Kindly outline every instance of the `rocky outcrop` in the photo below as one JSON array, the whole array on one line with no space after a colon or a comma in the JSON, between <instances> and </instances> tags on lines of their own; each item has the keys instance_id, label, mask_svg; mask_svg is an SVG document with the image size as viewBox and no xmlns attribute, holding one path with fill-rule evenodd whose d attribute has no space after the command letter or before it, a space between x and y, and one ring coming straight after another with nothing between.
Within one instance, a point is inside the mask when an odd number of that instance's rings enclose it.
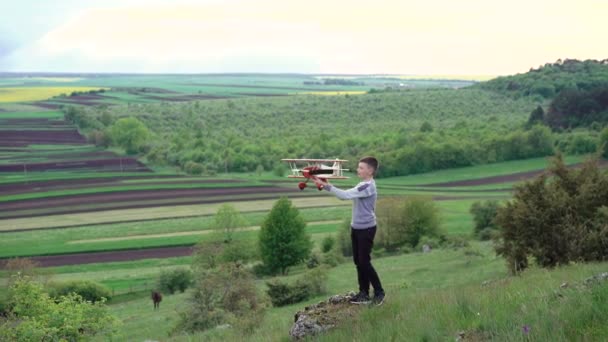
<instances>
[{"instance_id":1,"label":"rocky outcrop","mask_svg":"<svg viewBox=\"0 0 608 342\"><path fill-rule=\"evenodd\" d=\"M296 313L294 319L294 323L289 333L293 339L301 339L306 337L313 336L333 328L348 320L352 319L358 312L360 306L350 304L350 299L356 295L353 291L343 295L335 295L324 301L306 307L302 310Z\"/></svg>"}]
</instances>

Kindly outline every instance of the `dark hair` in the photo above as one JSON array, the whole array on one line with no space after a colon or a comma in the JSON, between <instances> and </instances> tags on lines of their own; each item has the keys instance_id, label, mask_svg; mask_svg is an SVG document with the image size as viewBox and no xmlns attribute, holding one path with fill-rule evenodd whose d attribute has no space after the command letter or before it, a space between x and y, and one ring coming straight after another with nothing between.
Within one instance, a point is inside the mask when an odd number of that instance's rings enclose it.
<instances>
[{"instance_id":1,"label":"dark hair","mask_svg":"<svg viewBox=\"0 0 608 342\"><path fill-rule=\"evenodd\" d=\"M374 169L373 174L375 175L378 169L379 164L377 159L373 157L369 156L368 157L364 157L359 160L359 162L362 162L367 164L368 165Z\"/></svg>"}]
</instances>

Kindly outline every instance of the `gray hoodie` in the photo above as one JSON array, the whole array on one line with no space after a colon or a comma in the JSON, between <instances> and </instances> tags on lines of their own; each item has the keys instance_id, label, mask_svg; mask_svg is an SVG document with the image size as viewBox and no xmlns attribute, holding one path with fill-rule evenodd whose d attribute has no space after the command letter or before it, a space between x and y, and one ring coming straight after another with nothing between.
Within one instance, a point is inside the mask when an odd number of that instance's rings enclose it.
<instances>
[{"instance_id":1,"label":"gray hoodie","mask_svg":"<svg viewBox=\"0 0 608 342\"><path fill-rule=\"evenodd\" d=\"M332 193L342 200L353 200L352 215L351 225L353 229L364 229L376 226L375 208L377 196L375 182L372 178L370 181L362 181L353 188L346 190L342 190L330 185L325 186L324 189Z\"/></svg>"}]
</instances>

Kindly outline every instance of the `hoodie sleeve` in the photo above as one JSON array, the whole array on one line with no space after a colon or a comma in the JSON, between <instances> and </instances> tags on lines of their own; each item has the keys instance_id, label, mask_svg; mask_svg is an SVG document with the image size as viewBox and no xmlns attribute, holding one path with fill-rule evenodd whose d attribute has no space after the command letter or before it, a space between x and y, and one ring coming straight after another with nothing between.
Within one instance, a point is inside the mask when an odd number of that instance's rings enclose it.
<instances>
[{"instance_id":1,"label":"hoodie sleeve","mask_svg":"<svg viewBox=\"0 0 608 342\"><path fill-rule=\"evenodd\" d=\"M357 186L350 189L346 190L339 189L332 185L327 185L324 189L334 194L338 198L343 200L347 200L357 198L362 198L372 196L374 193L370 183L361 182Z\"/></svg>"}]
</instances>

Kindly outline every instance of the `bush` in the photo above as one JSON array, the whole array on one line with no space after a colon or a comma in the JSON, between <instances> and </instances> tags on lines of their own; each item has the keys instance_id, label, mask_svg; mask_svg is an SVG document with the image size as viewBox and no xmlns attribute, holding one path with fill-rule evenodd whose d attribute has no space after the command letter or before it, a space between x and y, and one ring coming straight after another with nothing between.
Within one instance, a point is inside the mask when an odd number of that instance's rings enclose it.
<instances>
[{"instance_id":1,"label":"bush","mask_svg":"<svg viewBox=\"0 0 608 342\"><path fill-rule=\"evenodd\" d=\"M111 299L111 291L104 285L92 281L82 280L77 281L73 281L58 283L50 283L48 286L48 293L51 298L58 299L62 296L66 296L72 293L79 295L85 300L94 303L99 301Z\"/></svg>"},{"instance_id":2,"label":"bush","mask_svg":"<svg viewBox=\"0 0 608 342\"><path fill-rule=\"evenodd\" d=\"M277 279L266 282L268 288L267 293L271 300L272 304L276 307L283 306L300 302L315 296L321 295L326 292L327 273L325 269L319 267L306 273L291 284Z\"/></svg>"},{"instance_id":3,"label":"bush","mask_svg":"<svg viewBox=\"0 0 608 342\"><path fill-rule=\"evenodd\" d=\"M165 270L161 271L157 282L157 286L159 290L173 294L178 290L183 293L186 289L192 285L193 281L193 276L192 271L184 268L178 268L171 270Z\"/></svg>"},{"instance_id":4,"label":"bush","mask_svg":"<svg viewBox=\"0 0 608 342\"><path fill-rule=\"evenodd\" d=\"M94 303L86 301L80 296L74 293L68 294L57 299L52 299L43 290L43 286L26 277L17 277L12 283L9 293L8 300L10 304L11 310L5 320L0 320L0 340L5 341L74 341L91 340L96 335L101 335L105 338L111 338L120 322L109 314L104 299Z\"/></svg>"},{"instance_id":5,"label":"bush","mask_svg":"<svg viewBox=\"0 0 608 342\"><path fill-rule=\"evenodd\" d=\"M490 228L489 227L483 229L477 233L478 238L482 241L492 240L494 238L498 236L497 231L496 229Z\"/></svg>"},{"instance_id":6,"label":"bush","mask_svg":"<svg viewBox=\"0 0 608 342\"><path fill-rule=\"evenodd\" d=\"M204 165L201 164L193 161L187 161L184 166L183 168L185 172L191 175L202 175L205 170Z\"/></svg>"},{"instance_id":7,"label":"bush","mask_svg":"<svg viewBox=\"0 0 608 342\"><path fill-rule=\"evenodd\" d=\"M242 217L241 213L231 204L223 204L218 210L214 217L212 225L213 229L224 234L224 240L228 242L232 241L234 233L236 229L245 227L247 224L246 220Z\"/></svg>"},{"instance_id":8,"label":"bush","mask_svg":"<svg viewBox=\"0 0 608 342\"><path fill-rule=\"evenodd\" d=\"M191 297L186 308L179 312L179 317L177 325L172 331L176 333L202 331L216 326L220 324L229 323L249 332L255 328L256 322L260 321L266 306L266 300L258 294L253 275L238 263L226 263L215 268L197 273L197 278L195 282Z\"/></svg>"},{"instance_id":9,"label":"bush","mask_svg":"<svg viewBox=\"0 0 608 342\"><path fill-rule=\"evenodd\" d=\"M442 245L444 248L449 248L456 249L465 248L470 246L469 240L462 236L455 236L452 235L448 236L443 236L441 237Z\"/></svg>"},{"instance_id":10,"label":"bush","mask_svg":"<svg viewBox=\"0 0 608 342\"><path fill-rule=\"evenodd\" d=\"M343 256L348 257L352 256L352 249L351 230L350 219L345 219L339 227L337 238L337 242L338 248L340 252Z\"/></svg>"},{"instance_id":11,"label":"bush","mask_svg":"<svg viewBox=\"0 0 608 342\"><path fill-rule=\"evenodd\" d=\"M436 237L432 237L422 236L420 239L416 248L417 251L422 251L423 246L426 245L430 246L433 249L437 249L441 248L442 244L440 240Z\"/></svg>"},{"instance_id":12,"label":"bush","mask_svg":"<svg viewBox=\"0 0 608 342\"><path fill-rule=\"evenodd\" d=\"M486 231L482 236L481 232L485 230L493 230L498 228L495 222L496 214L500 206L498 201L492 200L486 201L477 201L473 203L470 209L470 213L473 215L474 227L474 234L482 240L486 240L490 238L490 234Z\"/></svg>"},{"instance_id":13,"label":"bush","mask_svg":"<svg viewBox=\"0 0 608 342\"><path fill-rule=\"evenodd\" d=\"M87 141L93 144L98 147L109 147L111 143L111 140L109 135L106 131L100 130L93 130L87 134Z\"/></svg>"},{"instance_id":14,"label":"bush","mask_svg":"<svg viewBox=\"0 0 608 342\"><path fill-rule=\"evenodd\" d=\"M500 233L496 247L496 252L506 258L509 270L516 274L528 266L528 258L533 257L538 265L545 267L567 264L572 261L599 261L608 259L608 178L608 174L599 168L597 159L592 159L584 163L580 170L567 168L559 154L549 169L550 174L554 176L548 183L548 174L544 174L533 180L516 187L513 199L504 207L498 210L496 221L500 228Z\"/></svg>"},{"instance_id":15,"label":"bush","mask_svg":"<svg viewBox=\"0 0 608 342\"><path fill-rule=\"evenodd\" d=\"M412 247L418 246L420 239L424 236L438 238L440 233L439 228L440 223L438 209L434 203L430 198L420 197L414 197L403 200L399 198L389 198L380 199L377 204L378 232L378 243L379 247L383 247L389 252L394 251L406 244Z\"/></svg>"},{"instance_id":16,"label":"bush","mask_svg":"<svg viewBox=\"0 0 608 342\"><path fill-rule=\"evenodd\" d=\"M331 252L323 254L322 259L322 264L332 267L334 267L344 262L344 258L341 255L334 251L335 252Z\"/></svg>"},{"instance_id":17,"label":"bush","mask_svg":"<svg viewBox=\"0 0 608 342\"><path fill-rule=\"evenodd\" d=\"M259 257L257 248L255 244L249 241L245 240L233 240L228 243L224 243L223 250L221 253L220 261L223 263L230 262L238 262L244 264L255 260Z\"/></svg>"},{"instance_id":18,"label":"bush","mask_svg":"<svg viewBox=\"0 0 608 342\"><path fill-rule=\"evenodd\" d=\"M307 268L311 269L317 267L321 264L321 258L317 252L312 252L309 258L306 263Z\"/></svg>"},{"instance_id":19,"label":"bush","mask_svg":"<svg viewBox=\"0 0 608 342\"><path fill-rule=\"evenodd\" d=\"M608 126L601 131L599 145L601 152L603 157L608 159Z\"/></svg>"},{"instance_id":20,"label":"bush","mask_svg":"<svg viewBox=\"0 0 608 342\"><path fill-rule=\"evenodd\" d=\"M330 251L331 251L335 244L335 238L331 236L326 236L322 241L321 246L321 250L323 253L327 253Z\"/></svg>"}]
</instances>

